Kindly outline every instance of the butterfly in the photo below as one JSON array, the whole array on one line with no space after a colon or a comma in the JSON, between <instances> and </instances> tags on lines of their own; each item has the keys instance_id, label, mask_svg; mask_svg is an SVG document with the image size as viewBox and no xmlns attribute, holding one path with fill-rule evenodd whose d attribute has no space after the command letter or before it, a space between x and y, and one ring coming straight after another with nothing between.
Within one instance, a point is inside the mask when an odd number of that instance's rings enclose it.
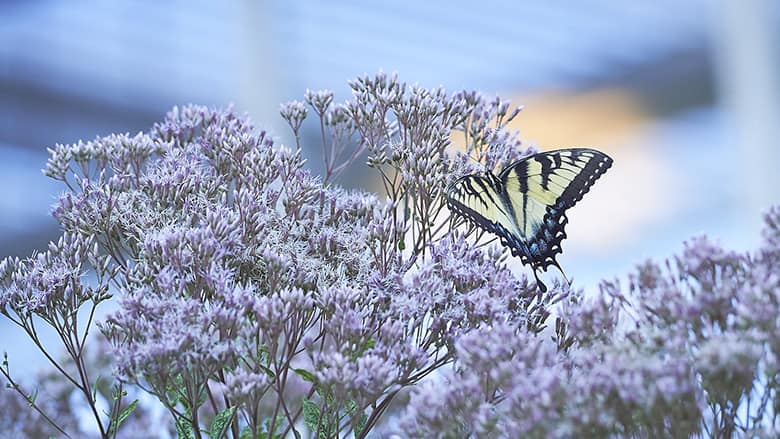
<instances>
[{"instance_id":1,"label":"butterfly","mask_svg":"<svg viewBox=\"0 0 780 439\"><path fill-rule=\"evenodd\" d=\"M510 249L513 256L519 256L522 263L531 265L537 284L543 293L547 287L539 280L538 269L546 270L551 264L563 272L555 257L562 252L561 243L566 236L564 228L568 221L565 211L577 203L597 180L612 165L613 160L604 153L589 148L573 148L538 153L517 161L504 168L497 176L487 170L484 175L472 174L459 178L446 189L446 200L449 208L482 229L498 236L502 244Z\"/></svg>"}]
</instances>

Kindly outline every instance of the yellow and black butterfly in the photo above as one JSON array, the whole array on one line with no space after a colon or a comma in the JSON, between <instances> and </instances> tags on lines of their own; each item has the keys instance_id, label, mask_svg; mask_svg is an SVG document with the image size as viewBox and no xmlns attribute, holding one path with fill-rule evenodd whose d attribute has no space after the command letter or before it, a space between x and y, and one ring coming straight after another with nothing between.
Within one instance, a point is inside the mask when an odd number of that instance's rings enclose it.
<instances>
[{"instance_id":1,"label":"yellow and black butterfly","mask_svg":"<svg viewBox=\"0 0 780 439\"><path fill-rule=\"evenodd\" d=\"M556 254L562 252L561 243L566 236L564 228L568 221L565 211L579 201L592 185L611 165L613 161L609 156L596 150L584 148L574 148L538 153L515 162L503 169L497 176L488 170L484 175L467 175L455 181L447 190L447 202L450 209L465 217L477 226L498 236L502 244L510 249L513 256L519 256L522 263L531 265L539 288L546 292L546 287L539 279L537 270L553 265L563 272L556 259Z\"/></svg>"}]
</instances>

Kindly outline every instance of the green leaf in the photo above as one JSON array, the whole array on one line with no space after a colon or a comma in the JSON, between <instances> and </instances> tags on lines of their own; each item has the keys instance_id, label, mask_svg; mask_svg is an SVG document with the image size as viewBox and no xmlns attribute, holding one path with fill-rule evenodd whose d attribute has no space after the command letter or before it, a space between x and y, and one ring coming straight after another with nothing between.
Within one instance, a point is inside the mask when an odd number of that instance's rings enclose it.
<instances>
[{"instance_id":1,"label":"green leaf","mask_svg":"<svg viewBox=\"0 0 780 439\"><path fill-rule=\"evenodd\" d=\"M272 379L274 379L276 378L276 374L269 368L261 364L261 365L258 366Z\"/></svg>"},{"instance_id":2,"label":"green leaf","mask_svg":"<svg viewBox=\"0 0 780 439\"><path fill-rule=\"evenodd\" d=\"M285 416L281 415L277 415L273 428L273 432L271 432L271 423L272 418L269 417L265 419L263 424L264 428L263 434L262 436L266 437L270 437L274 439L282 439L282 433L277 433L278 430L282 429L285 421Z\"/></svg>"},{"instance_id":3,"label":"green leaf","mask_svg":"<svg viewBox=\"0 0 780 439\"><path fill-rule=\"evenodd\" d=\"M368 418L366 414L360 410L360 408L357 403L353 400L349 400L345 410L347 414L351 419L355 436L359 436L365 426ZM359 414L357 418L355 418L355 414Z\"/></svg>"},{"instance_id":4,"label":"green leaf","mask_svg":"<svg viewBox=\"0 0 780 439\"><path fill-rule=\"evenodd\" d=\"M97 393L99 384L101 377L99 376L98 375L95 381L92 386L92 395L93 401L97 400Z\"/></svg>"},{"instance_id":5,"label":"green leaf","mask_svg":"<svg viewBox=\"0 0 780 439\"><path fill-rule=\"evenodd\" d=\"M120 400L120 399L128 394L126 390L119 390L119 386L117 386L113 389L112 394L112 398L115 400Z\"/></svg>"},{"instance_id":6,"label":"green leaf","mask_svg":"<svg viewBox=\"0 0 780 439\"><path fill-rule=\"evenodd\" d=\"M355 437L359 436L362 432L366 425L368 418L368 416L364 413L366 412L361 412L359 417L354 427L354 433Z\"/></svg>"},{"instance_id":7,"label":"green leaf","mask_svg":"<svg viewBox=\"0 0 780 439\"><path fill-rule=\"evenodd\" d=\"M120 412L116 420L111 421L110 434L112 434L117 431L132 413L136 408L139 400L135 400L127 407Z\"/></svg>"},{"instance_id":8,"label":"green leaf","mask_svg":"<svg viewBox=\"0 0 780 439\"><path fill-rule=\"evenodd\" d=\"M404 240L400 240L398 243L398 249L399 251L403 251L405 248L405 244Z\"/></svg>"},{"instance_id":9,"label":"green leaf","mask_svg":"<svg viewBox=\"0 0 780 439\"><path fill-rule=\"evenodd\" d=\"M353 400L349 400L346 405L346 409L345 410L348 416L352 417L357 411L359 407L358 407L357 403Z\"/></svg>"},{"instance_id":10,"label":"green leaf","mask_svg":"<svg viewBox=\"0 0 780 439\"><path fill-rule=\"evenodd\" d=\"M352 361L356 361L359 358L368 350L376 346L376 341L373 339L369 339L361 346L360 346L358 350L352 353L351 358Z\"/></svg>"},{"instance_id":11,"label":"green leaf","mask_svg":"<svg viewBox=\"0 0 780 439\"><path fill-rule=\"evenodd\" d=\"M307 426L313 434L317 430L318 422L320 419L320 410L318 406L313 402L305 398L303 402L303 407L304 421Z\"/></svg>"},{"instance_id":12,"label":"green leaf","mask_svg":"<svg viewBox=\"0 0 780 439\"><path fill-rule=\"evenodd\" d=\"M232 419L236 409L236 407L230 407L225 410L217 414L211 424L209 431L209 436L213 439L221 439L226 432Z\"/></svg>"},{"instance_id":13,"label":"green leaf","mask_svg":"<svg viewBox=\"0 0 780 439\"><path fill-rule=\"evenodd\" d=\"M253 437L252 432L249 426L247 426L240 432L239 439L250 439Z\"/></svg>"},{"instance_id":14,"label":"green leaf","mask_svg":"<svg viewBox=\"0 0 780 439\"><path fill-rule=\"evenodd\" d=\"M298 369L293 369L294 372L300 376L303 380L311 383L316 384L316 378L314 374L304 369L296 368Z\"/></svg>"},{"instance_id":15,"label":"green leaf","mask_svg":"<svg viewBox=\"0 0 780 439\"><path fill-rule=\"evenodd\" d=\"M33 393L34 394L27 395L26 399L27 399L30 408L31 407L35 404L35 403L37 399L39 390L36 388Z\"/></svg>"},{"instance_id":16,"label":"green leaf","mask_svg":"<svg viewBox=\"0 0 780 439\"><path fill-rule=\"evenodd\" d=\"M179 439L194 439L194 434L191 427L190 423L187 419L181 418L176 419L176 428L177 434Z\"/></svg>"},{"instance_id":17,"label":"green leaf","mask_svg":"<svg viewBox=\"0 0 780 439\"><path fill-rule=\"evenodd\" d=\"M174 377L174 382L169 384L167 387L166 396L169 400L169 404L172 406L176 406L179 402L183 400L183 393L181 390L183 387L184 381L182 376L183 375L179 374ZM186 402L182 402L185 406L186 409Z\"/></svg>"},{"instance_id":18,"label":"green leaf","mask_svg":"<svg viewBox=\"0 0 780 439\"><path fill-rule=\"evenodd\" d=\"M319 430L319 434L318 439L326 439L330 437L328 433L337 430L328 424L328 421L324 415L320 420L320 409L318 405L310 400L306 399L303 402L304 422L311 431L312 435L318 430Z\"/></svg>"},{"instance_id":19,"label":"green leaf","mask_svg":"<svg viewBox=\"0 0 780 439\"><path fill-rule=\"evenodd\" d=\"M259 346L258 351L258 356L262 362L265 362L270 356L270 348L265 344L263 344Z\"/></svg>"},{"instance_id":20,"label":"green leaf","mask_svg":"<svg viewBox=\"0 0 780 439\"><path fill-rule=\"evenodd\" d=\"M170 396L169 403L170 405L175 407L179 402L180 398L179 394L175 392L172 392Z\"/></svg>"}]
</instances>

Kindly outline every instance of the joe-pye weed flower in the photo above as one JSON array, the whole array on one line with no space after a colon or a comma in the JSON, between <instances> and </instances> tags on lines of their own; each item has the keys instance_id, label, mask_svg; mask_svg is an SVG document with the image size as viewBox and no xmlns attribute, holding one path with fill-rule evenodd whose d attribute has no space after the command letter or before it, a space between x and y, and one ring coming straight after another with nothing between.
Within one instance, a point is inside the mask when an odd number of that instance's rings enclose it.
<instances>
[{"instance_id":1,"label":"joe-pye weed flower","mask_svg":"<svg viewBox=\"0 0 780 439\"><path fill-rule=\"evenodd\" d=\"M53 210L64 235L43 254L0 262L0 311L24 330L95 419L96 431L84 432L58 413L44 394L12 379L13 361L2 364L9 386L64 436L124 437L132 433L122 424L148 412L129 397L143 391L163 407L179 437L301 437L365 437L372 432L417 437L731 436L772 431L777 398L779 210L767 215L766 245L753 255L725 251L705 238L694 240L663 266L649 261L629 276L628 286L609 280L594 298L560 283L543 295L521 274L508 269L505 249L447 212L444 194L448 185L463 175L499 167L532 153L506 125L519 113L500 99L488 100L473 91L452 94L408 85L382 73L352 81L352 99L338 104L330 91L307 91L303 101L283 105L280 112L294 133L294 150L281 146L232 111L193 106L175 108L146 134L114 135L52 148L45 174L66 186ZM383 195L338 187L338 176L361 160L377 173ZM323 177L311 175L300 156L306 122L319 132L324 163ZM55 329L66 358L39 343L38 328L42 323ZM118 309L95 323L95 310L111 300Z\"/></svg>"}]
</instances>

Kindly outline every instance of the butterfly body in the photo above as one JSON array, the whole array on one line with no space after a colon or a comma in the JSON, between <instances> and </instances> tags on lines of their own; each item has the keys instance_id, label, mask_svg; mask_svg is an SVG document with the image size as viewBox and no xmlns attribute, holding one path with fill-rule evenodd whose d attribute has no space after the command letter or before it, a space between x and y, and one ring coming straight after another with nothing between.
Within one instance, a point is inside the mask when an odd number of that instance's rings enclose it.
<instances>
[{"instance_id":1,"label":"butterfly body","mask_svg":"<svg viewBox=\"0 0 780 439\"><path fill-rule=\"evenodd\" d=\"M502 244L510 249L513 256L519 257L524 264L530 264L542 291L547 290L538 278L538 269L546 270L552 264L560 269L555 256L562 252L561 243L566 236L564 228L568 221L565 212L583 197L593 184L612 164L612 158L596 150L585 148L573 148L535 154L510 164L497 175L489 171L482 175L467 175L454 182L447 190L447 202L450 209L466 218L480 228L498 236Z\"/></svg>"}]
</instances>

